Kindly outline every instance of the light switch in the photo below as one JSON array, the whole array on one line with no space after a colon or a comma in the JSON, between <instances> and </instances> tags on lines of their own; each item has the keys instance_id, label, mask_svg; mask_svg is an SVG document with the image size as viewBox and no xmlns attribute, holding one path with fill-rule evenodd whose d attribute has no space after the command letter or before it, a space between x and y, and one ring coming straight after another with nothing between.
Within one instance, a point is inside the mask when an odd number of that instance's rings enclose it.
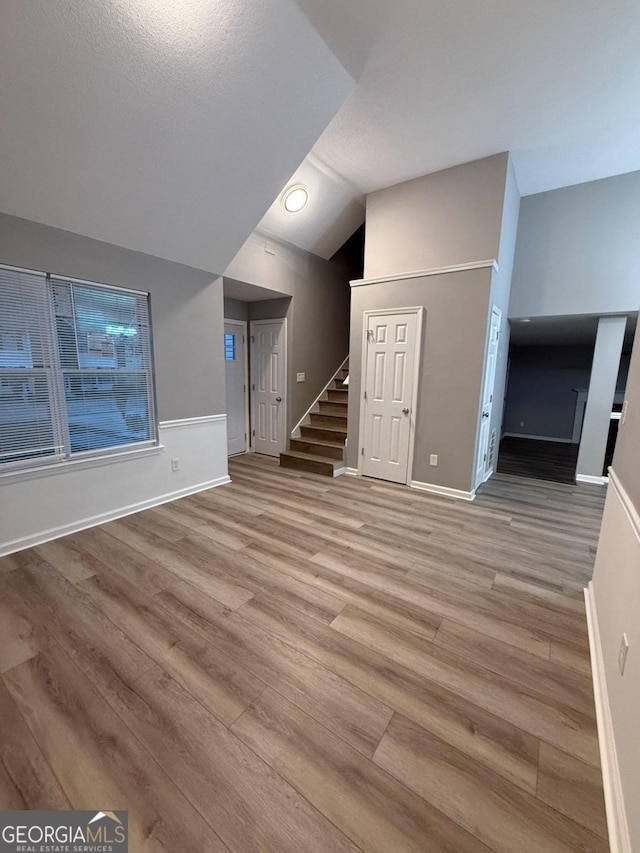
<instances>
[{"instance_id":1,"label":"light switch","mask_svg":"<svg viewBox=\"0 0 640 853\"><path fill-rule=\"evenodd\" d=\"M304 372L300 373L297 373L297 382L305 382L306 376Z\"/></svg>"}]
</instances>

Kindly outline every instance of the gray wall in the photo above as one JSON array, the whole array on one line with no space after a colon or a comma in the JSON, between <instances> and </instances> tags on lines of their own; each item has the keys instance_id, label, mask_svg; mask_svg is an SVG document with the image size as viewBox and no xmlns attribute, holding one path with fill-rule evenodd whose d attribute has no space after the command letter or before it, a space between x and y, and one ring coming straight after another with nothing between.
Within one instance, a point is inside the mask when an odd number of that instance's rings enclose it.
<instances>
[{"instance_id":1,"label":"gray wall","mask_svg":"<svg viewBox=\"0 0 640 853\"><path fill-rule=\"evenodd\" d=\"M224 297L224 318L229 320L248 321L249 314L248 307L249 303L230 298Z\"/></svg>"},{"instance_id":2,"label":"gray wall","mask_svg":"<svg viewBox=\"0 0 640 853\"><path fill-rule=\"evenodd\" d=\"M225 413L224 363L221 343L223 331L223 307L222 280L206 272L25 220L0 213L0 263L45 271L87 280L150 292L159 420L168 420Z\"/></svg>"},{"instance_id":3,"label":"gray wall","mask_svg":"<svg viewBox=\"0 0 640 853\"><path fill-rule=\"evenodd\" d=\"M601 476L606 473L604 469L607 442L611 424L610 419L620 370L622 351L627 320L626 316L603 317L599 320L582 431L575 475Z\"/></svg>"},{"instance_id":4,"label":"gray wall","mask_svg":"<svg viewBox=\"0 0 640 853\"><path fill-rule=\"evenodd\" d=\"M619 313L638 310L640 306L640 171L522 198L511 298L510 317L518 317Z\"/></svg>"},{"instance_id":5,"label":"gray wall","mask_svg":"<svg viewBox=\"0 0 640 853\"><path fill-rule=\"evenodd\" d=\"M510 327L508 316L509 303L519 217L520 197L513 164L509 157L506 176L502 221L498 257L498 271L493 274L488 322L490 322L491 307L495 305L502 311L502 316L499 341L490 429L490 434L494 429L499 440L503 416L506 392L506 377L509 360L509 349Z\"/></svg>"},{"instance_id":6,"label":"gray wall","mask_svg":"<svg viewBox=\"0 0 640 853\"><path fill-rule=\"evenodd\" d=\"M421 360L421 376L416 411L416 436L412 480L468 491L473 489L474 463L486 337L486 324L491 284L491 269L478 270L390 282L352 288L352 311L347 466L357 469L362 367L363 311L382 308L425 306L426 313ZM439 464L436 468L429 465L429 454L439 454Z\"/></svg>"},{"instance_id":7,"label":"gray wall","mask_svg":"<svg viewBox=\"0 0 640 853\"><path fill-rule=\"evenodd\" d=\"M367 201L364 278L369 278L424 270L445 266L497 258L500 244L508 155L504 153L431 174L369 194Z\"/></svg>"},{"instance_id":8,"label":"gray wall","mask_svg":"<svg viewBox=\"0 0 640 853\"><path fill-rule=\"evenodd\" d=\"M245 244L225 273L229 278L291 295L290 303L279 299L250 303L249 319L267 319L286 316L288 336L288 428L290 432L314 401L348 353L349 335L349 280L357 273L349 265L335 261L326 261L312 254L269 238L254 234ZM302 384L295 381L297 372L305 372L306 380ZM265 242L269 244L270 252L265 252Z\"/></svg>"},{"instance_id":9,"label":"gray wall","mask_svg":"<svg viewBox=\"0 0 640 853\"><path fill-rule=\"evenodd\" d=\"M592 589L597 625L593 655L599 643L605 677L605 697L610 713L622 794L626 808L631 850L640 850L640 810L638 806L638 791L640 787L640 741L638 737L638 709L640 705L640 623L637 616L640 611L640 337L637 336L632 357L627 388L628 407L625 422L620 428L612 468L627 495L621 495L613 484L609 484L594 573ZM619 673L618 654L623 632L628 636L629 650L624 674Z\"/></svg>"},{"instance_id":10,"label":"gray wall","mask_svg":"<svg viewBox=\"0 0 640 853\"><path fill-rule=\"evenodd\" d=\"M577 397L573 390L588 390L594 346L511 346L509 380L503 425L505 433L571 440L572 436Z\"/></svg>"},{"instance_id":11,"label":"gray wall","mask_svg":"<svg viewBox=\"0 0 640 853\"><path fill-rule=\"evenodd\" d=\"M397 276L395 281L352 288L351 369L348 466L357 467L362 346L362 313L365 309L422 305L427 309L426 337L416 423L414 480L466 491L473 491L480 400L487 343L487 329L492 303L503 311L502 330L496 373L494 427L500 425L508 341L507 309L519 211L519 194L509 154L503 153L409 181L368 195L364 277ZM488 268L403 280L403 273L459 265L497 258L500 271ZM428 456L434 453L439 455L439 466L428 466Z\"/></svg>"},{"instance_id":12,"label":"gray wall","mask_svg":"<svg viewBox=\"0 0 640 853\"><path fill-rule=\"evenodd\" d=\"M624 424L620 425L614 458L612 466L630 497L636 509L640 514L640 334L636 333L636 337L628 373L626 388L627 410Z\"/></svg>"}]
</instances>

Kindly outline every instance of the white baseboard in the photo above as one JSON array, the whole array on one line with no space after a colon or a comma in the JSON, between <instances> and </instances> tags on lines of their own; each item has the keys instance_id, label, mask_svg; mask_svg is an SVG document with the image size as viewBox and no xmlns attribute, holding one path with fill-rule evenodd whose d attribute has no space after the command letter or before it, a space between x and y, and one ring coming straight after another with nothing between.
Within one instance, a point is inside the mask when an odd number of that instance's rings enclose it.
<instances>
[{"instance_id":1,"label":"white baseboard","mask_svg":"<svg viewBox=\"0 0 640 853\"><path fill-rule=\"evenodd\" d=\"M596 476L580 474L576 474L575 478L577 483L584 483L602 485L607 485L609 482L609 478L605 476Z\"/></svg>"},{"instance_id":2,"label":"white baseboard","mask_svg":"<svg viewBox=\"0 0 640 853\"><path fill-rule=\"evenodd\" d=\"M475 500L475 491L465 491L422 482L413 480L409 484L411 488L427 492L460 500L471 501Z\"/></svg>"},{"instance_id":3,"label":"white baseboard","mask_svg":"<svg viewBox=\"0 0 640 853\"><path fill-rule=\"evenodd\" d=\"M347 467L346 467L344 471L345 474L349 476L358 476L359 472L357 468Z\"/></svg>"},{"instance_id":4,"label":"white baseboard","mask_svg":"<svg viewBox=\"0 0 640 853\"><path fill-rule=\"evenodd\" d=\"M344 465L342 467L334 469L333 478L343 475L347 473L347 469Z\"/></svg>"},{"instance_id":5,"label":"white baseboard","mask_svg":"<svg viewBox=\"0 0 640 853\"><path fill-rule=\"evenodd\" d=\"M106 461L95 469L86 465L63 465L45 476L30 478L23 481L2 483L0 523L0 555L26 548L209 488L229 482L227 458L226 416L215 415L160 422L161 445L152 452L123 454Z\"/></svg>"},{"instance_id":6,"label":"white baseboard","mask_svg":"<svg viewBox=\"0 0 640 853\"><path fill-rule=\"evenodd\" d=\"M573 442L572 438L564 438L544 436L529 434L525 434L509 432L505 432L502 437L510 437L528 439L548 442L572 444Z\"/></svg>"},{"instance_id":7,"label":"white baseboard","mask_svg":"<svg viewBox=\"0 0 640 853\"><path fill-rule=\"evenodd\" d=\"M594 596L593 581L584 589L594 692L597 724L608 830L611 853L632 853L628 826L610 708L608 699L602 648Z\"/></svg>"},{"instance_id":8,"label":"white baseboard","mask_svg":"<svg viewBox=\"0 0 640 853\"><path fill-rule=\"evenodd\" d=\"M186 496L231 482L230 476L223 476L216 479L195 485L133 504L121 507L111 511L84 518L65 525L39 532L33 535L14 540L3 545L0 549L0 556L5 556L13 552L36 546L57 538L75 533L88 528L124 517Z\"/></svg>"}]
</instances>

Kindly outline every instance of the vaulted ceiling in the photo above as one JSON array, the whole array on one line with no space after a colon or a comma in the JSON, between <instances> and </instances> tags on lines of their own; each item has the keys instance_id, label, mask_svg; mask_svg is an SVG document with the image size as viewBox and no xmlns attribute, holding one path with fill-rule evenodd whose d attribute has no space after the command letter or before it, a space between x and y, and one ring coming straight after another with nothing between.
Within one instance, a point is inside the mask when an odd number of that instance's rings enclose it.
<instances>
[{"instance_id":1,"label":"vaulted ceiling","mask_svg":"<svg viewBox=\"0 0 640 853\"><path fill-rule=\"evenodd\" d=\"M168 0L55 0L4 0L0 33L0 210L220 273L254 227L328 258L364 219L364 194L416 176L510 149L522 195L640 169L640 3L636 0L483 0L394 0L192 0L187 4ZM300 214L284 214L279 203L281 190L298 180L310 188L310 201Z\"/></svg>"}]
</instances>

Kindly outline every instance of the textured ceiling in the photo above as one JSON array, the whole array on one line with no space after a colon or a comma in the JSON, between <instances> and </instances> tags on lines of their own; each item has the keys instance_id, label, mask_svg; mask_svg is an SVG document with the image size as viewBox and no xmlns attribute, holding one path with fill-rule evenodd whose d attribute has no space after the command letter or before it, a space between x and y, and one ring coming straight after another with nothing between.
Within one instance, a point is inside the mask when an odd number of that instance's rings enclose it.
<instances>
[{"instance_id":1,"label":"textured ceiling","mask_svg":"<svg viewBox=\"0 0 640 853\"><path fill-rule=\"evenodd\" d=\"M594 315L573 315L557 317L541 317L531 318L530 322L522 322L522 320L511 320L510 324L511 330L510 340L512 344L536 346L541 345L595 345L599 317ZM627 321L624 342L624 352L631 352L637 325L638 313L627 314Z\"/></svg>"},{"instance_id":2,"label":"textured ceiling","mask_svg":"<svg viewBox=\"0 0 640 853\"><path fill-rule=\"evenodd\" d=\"M604 3L600 0L451 0L439 3L422 0L395 0L394 4L377 0L295 0L346 67L358 78L358 89L343 106L313 149L313 154L363 194L415 177L506 150L512 151L521 195L526 195L640 169L640 2L631 0ZM326 225L320 212L310 206L304 215ZM292 225L288 236L284 229L279 235L295 243L295 231Z\"/></svg>"},{"instance_id":3,"label":"textured ceiling","mask_svg":"<svg viewBox=\"0 0 640 853\"><path fill-rule=\"evenodd\" d=\"M292 0L51 0L3 0L0 31L0 209L12 214L214 272L223 271L354 86L354 82Z\"/></svg>"},{"instance_id":4,"label":"textured ceiling","mask_svg":"<svg viewBox=\"0 0 640 853\"><path fill-rule=\"evenodd\" d=\"M4 211L220 273L254 227L328 258L363 219L363 195L381 187L510 149L522 195L640 169L640 0L446 0L191 0L187 4L169 0L3 0L0 34L0 207ZM308 183L313 193L305 211L285 217L278 196L295 177Z\"/></svg>"}]
</instances>

